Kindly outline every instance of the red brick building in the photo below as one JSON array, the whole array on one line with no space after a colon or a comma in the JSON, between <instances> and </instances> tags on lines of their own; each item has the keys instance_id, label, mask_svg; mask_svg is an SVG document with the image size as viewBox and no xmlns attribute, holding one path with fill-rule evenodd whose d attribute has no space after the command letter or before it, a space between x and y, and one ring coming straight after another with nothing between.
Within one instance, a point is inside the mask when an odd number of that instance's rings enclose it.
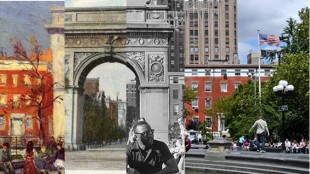
<instances>
[{"instance_id":1,"label":"red brick building","mask_svg":"<svg viewBox=\"0 0 310 174\"><path fill-rule=\"evenodd\" d=\"M188 103L185 107L192 112L191 116L186 118L187 123L191 121L197 124L202 121L206 121L209 129L213 129L214 135L219 135L219 131L225 131L225 116L221 114L221 121L219 117L218 118L219 113L215 116L207 115L203 112L207 109L212 109L217 101L222 98L228 96L232 95L232 94L238 86L239 84L243 84L250 80L254 80L256 75L256 80L258 85L258 65L231 65L225 64L221 65L217 64L218 65L190 65L186 66L185 73L185 86L194 89L198 89L198 93L197 98L192 101L190 106ZM261 82L267 81L273 72L273 65L262 65L260 74L261 78ZM256 95L258 98L258 91ZM215 117L215 120L211 119Z\"/></svg>"},{"instance_id":2,"label":"red brick building","mask_svg":"<svg viewBox=\"0 0 310 174\"><path fill-rule=\"evenodd\" d=\"M52 51L48 50L45 54L40 54L40 61L38 65L38 71L41 76L44 76L43 81L33 75L33 66L27 61L21 61L11 57L0 57L0 136L36 137L39 137L40 131L40 122L42 126L46 137L54 135L53 134L53 77L51 72L52 64ZM38 119L38 108L37 101L42 101L44 108L40 110L42 111L42 119ZM43 84L45 88L40 88Z\"/></svg>"}]
</instances>

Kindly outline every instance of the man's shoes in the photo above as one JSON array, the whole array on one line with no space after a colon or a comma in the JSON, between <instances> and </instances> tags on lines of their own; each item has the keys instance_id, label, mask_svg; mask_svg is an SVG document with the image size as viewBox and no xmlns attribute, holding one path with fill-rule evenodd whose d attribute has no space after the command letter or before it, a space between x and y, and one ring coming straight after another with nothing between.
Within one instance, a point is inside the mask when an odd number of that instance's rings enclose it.
<instances>
[{"instance_id":1,"label":"man's shoes","mask_svg":"<svg viewBox=\"0 0 310 174\"><path fill-rule=\"evenodd\" d=\"M260 150L257 150L257 152L260 152Z\"/></svg>"},{"instance_id":2,"label":"man's shoes","mask_svg":"<svg viewBox=\"0 0 310 174\"><path fill-rule=\"evenodd\" d=\"M261 153L265 153L264 149L263 151L262 149Z\"/></svg>"}]
</instances>

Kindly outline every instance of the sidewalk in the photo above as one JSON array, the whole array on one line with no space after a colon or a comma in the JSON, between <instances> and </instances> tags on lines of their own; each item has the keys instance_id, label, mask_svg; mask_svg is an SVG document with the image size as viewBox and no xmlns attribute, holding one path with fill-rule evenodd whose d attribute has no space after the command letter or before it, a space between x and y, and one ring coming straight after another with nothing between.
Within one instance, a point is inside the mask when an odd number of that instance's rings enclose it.
<instances>
[{"instance_id":1,"label":"sidewalk","mask_svg":"<svg viewBox=\"0 0 310 174\"><path fill-rule=\"evenodd\" d=\"M125 173L126 165L126 144L125 143L121 144L117 144L107 145L101 147L95 148L89 148L84 151L66 151L66 160L65 169L66 169L65 173L78 173L76 174L83 173L95 174L100 173L113 173L120 174Z\"/></svg>"}]
</instances>

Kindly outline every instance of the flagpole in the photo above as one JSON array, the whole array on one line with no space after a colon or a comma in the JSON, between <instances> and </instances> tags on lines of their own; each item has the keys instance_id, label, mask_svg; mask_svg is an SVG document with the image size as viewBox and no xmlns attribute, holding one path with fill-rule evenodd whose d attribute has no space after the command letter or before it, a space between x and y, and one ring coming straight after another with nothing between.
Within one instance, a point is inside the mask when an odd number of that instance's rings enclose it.
<instances>
[{"instance_id":1,"label":"flagpole","mask_svg":"<svg viewBox=\"0 0 310 174\"><path fill-rule=\"evenodd\" d=\"M260 74L261 70L261 57L260 42L260 38L259 33L260 35L260 30L256 30L258 31L258 73L259 87L259 98L261 102L261 76Z\"/></svg>"}]
</instances>

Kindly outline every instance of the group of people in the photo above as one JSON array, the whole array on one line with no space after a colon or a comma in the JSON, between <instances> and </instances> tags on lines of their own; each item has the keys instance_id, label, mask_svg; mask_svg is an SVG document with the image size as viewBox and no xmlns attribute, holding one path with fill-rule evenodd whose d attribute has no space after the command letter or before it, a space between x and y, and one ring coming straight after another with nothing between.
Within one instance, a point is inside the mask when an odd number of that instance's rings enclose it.
<instances>
[{"instance_id":1,"label":"group of people","mask_svg":"<svg viewBox=\"0 0 310 174\"><path fill-rule=\"evenodd\" d=\"M42 145L40 151L39 149L38 153L34 147L33 141L28 141L26 148L22 151L22 155L24 162L24 174L48 173L48 171L56 171L60 172L64 170L64 166L65 156L64 149L62 143L50 142L46 145ZM0 165L3 170L4 174L15 174L15 170L12 163L12 158L10 150L10 144L7 142L3 142L2 148L0 152L1 157Z\"/></svg>"},{"instance_id":2,"label":"group of people","mask_svg":"<svg viewBox=\"0 0 310 174\"><path fill-rule=\"evenodd\" d=\"M299 143L295 140L292 141L292 142L287 139L286 139L284 143L285 143L285 151L288 153L302 153L309 154L309 146L310 148L309 140L307 140L303 138L302 138L300 142Z\"/></svg>"}]
</instances>

